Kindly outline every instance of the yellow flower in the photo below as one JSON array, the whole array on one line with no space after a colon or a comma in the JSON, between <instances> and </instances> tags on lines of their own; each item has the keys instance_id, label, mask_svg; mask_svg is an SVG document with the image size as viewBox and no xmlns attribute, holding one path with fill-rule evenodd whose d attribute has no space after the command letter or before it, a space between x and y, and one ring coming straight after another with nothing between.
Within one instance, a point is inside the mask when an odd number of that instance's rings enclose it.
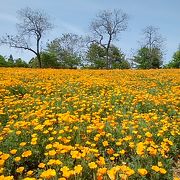
<instances>
[{"instance_id":1,"label":"yellow flower","mask_svg":"<svg viewBox=\"0 0 180 180\"><path fill-rule=\"evenodd\" d=\"M109 141L103 141L103 143L102 143L104 147L107 147L109 145L108 142Z\"/></svg>"},{"instance_id":2,"label":"yellow flower","mask_svg":"<svg viewBox=\"0 0 180 180\"><path fill-rule=\"evenodd\" d=\"M10 153L14 155L15 153L16 155L17 150L15 149L11 150Z\"/></svg>"},{"instance_id":3,"label":"yellow flower","mask_svg":"<svg viewBox=\"0 0 180 180\"><path fill-rule=\"evenodd\" d=\"M159 169L161 169L157 166L152 166L151 169L157 172L159 172Z\"/></svg>"},{"instance_id":4,"label":"yellow flower","mask_svg":"<svg viewBox=\"0 0 180 180\"><path fill-rule=\"evenodd\" d=\"M70 170L69 169L67 166L65 166L60 169L61 170L63 174L61 175L64 177L69 178L74 172Z\"/></svg>"},{"instance_id":5,"label":"yellow flower","mask_svg":"<svg viewBox=\"0 0 180 180\"><path fill-rule=\"evenodd\" d=\"M1 157L2 160L6 160L11 156L8 154L2 154Z\"/></svg>"},{"instance_id":6,"label":"yellow flower","mask_svg":"<svg viewBox=\"0 0 180 180\"><path fill-rule=\"evenodd\" d=\"M75 150L71 151L70 153L72 157L73 158L80 159L81 157L81 153L79 151Z\"/></svg>"},{"instance_id":7,"label":"yellow flower","mask_svg":"<svg viewBox=\"0 0 180 180\"><path fill-rule=\"evenodd\" d=\"M56 171L53 169L49 169L41 173L40 177L47 179L51 179L51 178L56 176Z\"/></svg>"},{"instance_id":8,"label":"yellow flower","mask_svg":"<svg viewBox=\"0 0 180 180\"><path fill-rule=\"evenodd\" d=\"M0 174L3 174L4 168L0 168Z\"/></svg>"},{"instance_id":9,"label":"yellow flower","mask_svg":"<svg viewBox=\"0 0 180 180\"><path fill-rule=\"evenodd\" d=\"M80 165L78 165L74 167L74 170L76 174L80 174L82 171L83 167Z\"/></svg>"},{"instance_id":10,"label":"yellow flower","mask_svg":"<svg viewBox=\"0 0 180 180\"><path fill-rule=\"evenodd\" d=\"M110 160L114 161L115 159L116 158L112 156L111 158L110 156Z\"/></svg>"},{"instance_id":11,"label":"yellow flower","mask_svg":"<svg viewBox=\"0 0 180 180\"><path fill-rule=\"evenodd\" d=\"M22 147L26 145L28 143L24 142L21 142L20 145Z\"/></svg>"},{"instance_id":12,"label":"yellow flower","mask_svg":"<svg viewBox=\"0 0 180 180\"><path fill-rule=\"evenodd\" d=\"M106 173L107 172L107 168L99 168L97 172L98 175L102 175Z\"/></svg>"},{"instance_id":13,"label":"yellow flower","mask_svg":"<svg viewBox=\"0 0 180 180\"><path fill-rule=\"evenodd\" d=\"M37 166L40 168L44 168L45 166L45 164L43 163L41 163Z\"/></svg>"},{"instance_id":14,"label":"yellow flower","mask_svg":"<svg viewBox=\"0 0 180 180\"><path fill-rule=\"evenodd\" d=\"M33 173L32 169L31 171L30 169L26 174L29 176L31 176Z\"/></svg>"},{"instance_id":15,"label":"yellow flower","mask_svg":"<svg viewBox=\"0 0 180 180\"><path fill-rule=\"evenodd\" d=\"M137 144L137 147L136 151L138 155L143 155L144 154L144 150L145 148L144 143L140 142Z\"/></svg>"},{"instance_id":16,"label":"yellow flower","mask_svg":"<svg viewBox=\"0 0 180 180\"><path fill-rule=\"evenodd\" d=\"M132 169L128 168L126 172L126 175L130 176L134 174L136 172Z\"/></svg>"},{"instance_id":17,"label":"yellow flower","mask_svg":"<svg viewBox=\"0 0 180 180\"><path fill-rule=\"evenodd\" d=\"M23 152L22 157L28 157L32 155L32 152L30 150L26 150L28 151Z\"/></svg>"},{"instance_id":18,"label":"yellow flower","mask_svg":"<svg viewBox=\"0 0 180 180\"><path fill-rule=\"evenodd\" d=\"M4 165L5 161L5 160L0 159L0 167L2 167Z\"/></svg>"},{"instance_id":19,"label":"yellow flower","mask_svg":"<svg viewBox=\"0 0 180 180\"><path fill-rule=\"evenodd\" d=\"M144 176L148 173L146 169L140 168L142 169L138 169L138 173L142 176Z\"/></svg>"},{"instance_id":20,"label":"yellow flower","mask_svg":"<svg viewBox=\"0 0 180 180\"><path fill-rule=\"evenodd\" d=\"M56 155L56 151L54 150L52 150L47 153L51 156L52 156Z\"/></svg>"},{"instance_id":21,"label":"yellow flower","mask_svg":"<svg viewBox=\"0 0 180 180\"><path fill-rule=\"evenodd\" d=\"M149 132L146 132L145 135L146 137L151 138L152 136L153 135Z\"/></svg>"},{"instance_id":22,"label":"yellow flower","mask_svg":"<svg viewBox=\"0 0 180 180\"><path fill-rule=\"evenodd\" d=\"M94 169L97 168L97 164L95 162L92 162L88 163L88 165L90 169Z\"/></svg>"},{"instance_id":23,"label":"yellow flower","mask_svg":"<svg viewBox=\"0 0 180 180\"><path fill-rule=\"evenodd\" d=\"M21 131L16 131L16 135L20 135L21 133Z\"/></svg>"},{"instance_id":24,"label":"yellow flower","mask_svg":"<svg viewBox=\"0 0 180 180\"><path fill-rule=\"evenodd\" d=\"M16 157L14 158L15 162L19 162L21 159L21 157L17 156L19 157Z\"/></svg>"},{"instance_id":25,"label":"yellow flower","mask_svg":"<svg viewBox=\"0 0 180 180\"><path fill-rule=\"evenodd\" d=\"M124 149L119 152L121 155L125 154L125 150Z\"/></svg>"},{"instance_id":26,"label":"yellow flower","mask_svg":"<svg viewBox=\"0 0 180 180\"><path fill-rule=\"evenodd\" d=\"M97 160L97 164L101 166L104 165L105 165L105 158L103 157L99 157L99 160Z\"/></svg>"},{"instance_id":27,"label":"yellow flower","mask_svg":"<svg viewBox=\"0 0 180 180\"><path fill-rule=\"evenodd\" d=\"M110 170L107 170L107 173L110 179L111 180L115 180L116 170L115 168L111 168Z\"/></svg>"},{"instance_id":28,"label":"yellow flower","mask_svg":"<svg viewBox=\"0 0 180 180\"><path fill-rule=\"evenodd\" d=\"M1 175L0 178L0 180L13 180L15 178L12 176L7 176Z\"/></svg>"},{"instance_id":29,"label":"yellow flower","mask_svg":"<svg viewBox=\"0 0 180 180\"><path fill-rule=\"evenodd\" d=\"M162 174L166 174L168 172L163 168L159 168L159 172Z\"/></svg>"},{"instance_id":30,"label":"yellow flower","mask_svg":"<svg viewBox=\"0 0 180 180\"><path fill-rule=\"evenodd\" d=\"M36 178L27 177L22 180L36 180Z\"/></svg>"},{"instance_id":31,"label":"yellow flower","mask_svg":"<svg viewBox=\"0 0 180 180\"><path fill-rule=\"evenodd\" d=\"M158 162L158 166L160 167L164 166L162 164L162 162Z\"/></svg>"},{"instance_id":32,"label":"yellow flower","mask_svg":"<svg viewBox=\"0 0 180 180\"><path fill-rule=\"evenodd\" d=\"M21 173L23 172L24 168L25 167L20 166L22 167L17 168L16 171L16 172Z\"/></svg>"}]
</instances>

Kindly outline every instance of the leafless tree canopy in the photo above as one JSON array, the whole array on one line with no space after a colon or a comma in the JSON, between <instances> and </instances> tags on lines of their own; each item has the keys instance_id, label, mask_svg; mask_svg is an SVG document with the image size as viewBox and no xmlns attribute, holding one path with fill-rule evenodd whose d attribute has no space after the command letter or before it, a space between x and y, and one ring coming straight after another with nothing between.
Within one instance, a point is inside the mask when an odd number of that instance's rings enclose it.
<instances>
[{"instance_id":1,"label":"leafless tree canopy","mask_svg":"<svg viewBox=\"0 0 180 180\"><path fill-rule=\"evenodd\" d=\"M127 25L128 15L120 10L116 10L112 11L104 10L98 14L92 23L91 22L90 28L92 32L97 39L99 39L99 41L98 43L102 45L107 45L107 43L103 43L103 40L107 41L107 38L111 38L111 40L113 40L117 39L118 34L122 31L125 31L127 27Z\"/></svg>"},{"instance_id":2,"label":"leafless tree canopy","mask_svg":"<svg viewBox=\"0 0 180 180\"><path fill-rule=\"evenodd\" d=\"M92 22L90 26L90 30L91 30L94 36L93 42L97 43L106 49L107 59L107 67L108 69L110 65L111 67L111 62L109 62L109 49L113 40L117 40L119 34L127 29L128 15L120 10L116 10L112 11L104 10L105 11L101 11Z\"/></svg>"},{"instance_id":3,"label":"leafless tree canopy","mask_svg":"<svg viewBox=\"0 0 180 180\"><path fill-rule=\"evenodd\" d=\"M150 50L154 48L154 49L156 48L157 49L161 49L163 45L164 41L164 40L160 34L158 32L159 29L153 26L148 26L143 30L144 38L145 36L144 41L143 43L142 41L142 46L149 48Z\"/></svg>"},{"instance_id":4,"label":"leafless tree canopy","mask_svg":"<svg viewBox=\"0 0 180 180\"><path fill-rule=\"evenodd\" d=\"M46 35L44 34L49 30L51 30L53 26L52 25L49 21L49 17L43 12L39 10L32 10L32 9L27 7L27 8L19 10L18 12L19 20L22 22L17 24L17 29L19 33L19 34L27 36L31 36L39 38L41 38L42 35Z\"/></svg>"},{"instance_id":5,"label":"leafless tree canopy","mask_svg":"<svg viewBox=\"0 0 180 180\"><path fill-rule=\"evenodd\" d=\"M39 66L41 67L40 46L40 41L43 35L45 35L47 31L51 30L53 27L49 20L49 17L43 12L39 10L33 10L30 8L26 8L18 11L18 17L20 21L21 22L17 24L17 35L7 35L1 38L0 40L0 44L3 44L8 45L11 47L23 49L28 50L34 53L37 57L39 62ZM35 46L32 46L31 41L35 41Z\"/></svg>"}]
</instances>

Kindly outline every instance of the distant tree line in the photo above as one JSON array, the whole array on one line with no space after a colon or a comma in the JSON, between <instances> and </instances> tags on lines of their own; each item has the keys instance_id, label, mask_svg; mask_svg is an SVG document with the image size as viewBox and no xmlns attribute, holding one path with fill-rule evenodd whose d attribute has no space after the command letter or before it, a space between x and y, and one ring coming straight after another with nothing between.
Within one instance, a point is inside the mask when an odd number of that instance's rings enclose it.
<instances>
[{"instance_id":1,"label":"distant tree line","mask_svg":"<svg viewBox=\"0 0 180 180\"><path fill-rule=\"evenodd\" d=\"M27 50L33 53L36 56L27 63L21 59L13 59L12 54L8 59L0 55L0 67L21 67L44 68L81 68L104 69L126 69L131 68L148 69L165 67L166 68L180 68L180 49L175 52L172 59L168 65L163 66L164 45L164 38L158 33L158 28L152 26L148 26L142 31L143 38L137 51L130 60L126 58L125 54L115 44L118 40L119 35L128 28L128 15L122 11L116 9L112 11L108 10L100 11L92 21L90 25L90 35L86 36L86 37L71 33L62 34L62 35L47 43L43 50L40 46L43 38L53 27L53 26L48 15L42 11L29 8L25 8L18 11L19 18L19 22L17 25L17 35L5 35L0 38L0 45L7 45L14 48Z\"/></svg>"},{"instance_id":2,"label":"distant tree line","mask_svg":"<svg viewBox=\"0 0 180 180\"><path fill-rule=\"evenodd\" d=\"M9 56L9 58L3 57L1 54L0 57L0 67L26 67L24 68L29 67L29 64L20 58L16 59L15 58L14 60L12 55Z\"/></svg>"}]
</instances>

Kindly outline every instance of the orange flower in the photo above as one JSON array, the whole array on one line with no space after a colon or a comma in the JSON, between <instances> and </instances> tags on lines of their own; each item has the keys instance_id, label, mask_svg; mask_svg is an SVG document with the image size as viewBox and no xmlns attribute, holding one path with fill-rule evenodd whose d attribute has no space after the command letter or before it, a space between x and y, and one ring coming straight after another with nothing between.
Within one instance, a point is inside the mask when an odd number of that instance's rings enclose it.
<instances>
[{"instance_id":1,"label":"orange flower","mask_svg":"<svg viewBox=\"0 0 180 180\"><path fill-rule=\"evenodd\" d=\"M114 150L111 148L109 149L107 149L107 153L110 155L114 154Z\"/></svg>"}]
</instances>

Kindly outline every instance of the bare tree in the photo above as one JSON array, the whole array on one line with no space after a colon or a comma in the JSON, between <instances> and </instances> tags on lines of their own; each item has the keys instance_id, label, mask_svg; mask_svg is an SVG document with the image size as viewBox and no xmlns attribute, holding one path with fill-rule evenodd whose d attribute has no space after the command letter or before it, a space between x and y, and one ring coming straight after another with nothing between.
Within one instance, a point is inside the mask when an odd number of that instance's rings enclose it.
<instances>
[{"instance_id":1,"label":"bare tree","mask_svg":"<svg viewBox=\"0 0 180 180\"><path fill-rule=\"evenodd\" d=\"M96 19L93 20L90 26L90 30L91 30L94 36L94 39L90 42L94 42L98 44L105 49L106 53L106 66L107 68L111 68L112 63L110 58L109 57L109 51L111 44L113 40L117 40L118 36L121 32L126 30L127 28L128 15L120 10L116 10L112 11L105 10L96 15Z\"/></svg>"},{"instance_id":2,"label":"bare tree","mask_svg":"<svg viewBox=\"0 0 180 180\"><path fill-rule=\"evenodd\" d=\"M163 46L164 40L161 35L160 35L158 31L159 29L157 27L151 26L147 26L143 31L144 37L144 41L142 42L142 46L145 47L149 48L151 51L154 47L155 48L161 49Z\"/></svg>"},{"instance_id":3,"label":"bare tree","mask_svg":"<svg viewBox=\"0 0 180 180\"><path fill-rule=\"evenodd\" d=\"M32 10L32 9L28 7L23 9L22 9L17 12L19 17L20 23L17 24L17 35L9 35L3 36L0 40L0 44L9 45L9 46L14 48L28 50L34 53L37 57L39 64L40 69L42 65L40 53L40 42L42 38L46 33L48 31L52 29L53 28L52 24L51 24L48 16L43 12L39 10ZM35 46L32 45L32 42L35 43Z\"/></svg>"},{"instance_id":4,"label":"bare tree","mask_svg":"<svg viewBox=\"0 0 180 180\"><path fill-rule=\"evenodd\" d=\"M148 49L148 57L147 61L148 59L151 65L152 64L154 60L154 57L159 57L159 64L162 64L162 59L164 52L164 43L165 39L160 35L158 31L159 31L159 28L152 26L147 26L143 31L144 39L142 43L141 41L141 47L144 47Z\"/></svg>"}]
</instances>

